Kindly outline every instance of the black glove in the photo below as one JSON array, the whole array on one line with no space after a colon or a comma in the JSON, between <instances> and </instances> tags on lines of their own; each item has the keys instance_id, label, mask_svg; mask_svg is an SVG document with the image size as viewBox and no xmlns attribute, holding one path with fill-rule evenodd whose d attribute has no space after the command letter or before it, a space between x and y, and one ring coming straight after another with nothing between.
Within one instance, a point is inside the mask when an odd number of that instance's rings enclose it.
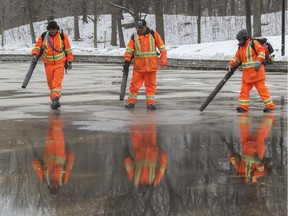
<instances>
[{"instance_id":1,"label":"black glove","mask_svg":"<svg viewBox=\"0 0 288 216\"><path fill-rule=\"evenodd\" d=\"M38 58L37 55L34 54L32 57L32 61L33 63L37 62Z\"/></svg>"},{"instance_id":2,"label":"black glove","mask_svg":"<svg viewBox=\"0 0 288 216\"><path fill-rule=\"evenodd\" d=\"M72 62L67 62L65 66L66 69L71 70L72 68Z\"/></svg>"},{"instance_id":3,"label":"black glove","mask_svg":"<svg viewBox=\"0 0 288 216\"><path fill-rule=\"evenodd\" d=\"M126 60L125 61L123 67L123 71L128 71L129 69L130 62Z\"/></svg>"}]
</instances>

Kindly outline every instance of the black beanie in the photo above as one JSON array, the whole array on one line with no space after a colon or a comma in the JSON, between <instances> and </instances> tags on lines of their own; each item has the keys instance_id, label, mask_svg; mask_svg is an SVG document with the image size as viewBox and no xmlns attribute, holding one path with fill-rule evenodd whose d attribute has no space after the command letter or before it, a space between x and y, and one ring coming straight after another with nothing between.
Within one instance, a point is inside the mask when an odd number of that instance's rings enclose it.
<instances>
[{"instance_id":1,"label":"black beanie","mask_svg":"<svg viewBox=\"0 0 288 216\"><path fill-rule=\"evenodd\" d=\"M248 31L245 29L240 30L237 34L236 37L237 40L247 40L248 36Z\"/></svg>"},{"instance_id":2,"label":"black beanie","mask_svg":"<svg viewBox=\"0 0 288 216\"><path fill-rule=\"evenodd\" d=\"M55 29L59 30L59 27L56 21L52 20L53 21L49 21L47 28L47 30L51 29Z\"/></svg>"}]
</instances>

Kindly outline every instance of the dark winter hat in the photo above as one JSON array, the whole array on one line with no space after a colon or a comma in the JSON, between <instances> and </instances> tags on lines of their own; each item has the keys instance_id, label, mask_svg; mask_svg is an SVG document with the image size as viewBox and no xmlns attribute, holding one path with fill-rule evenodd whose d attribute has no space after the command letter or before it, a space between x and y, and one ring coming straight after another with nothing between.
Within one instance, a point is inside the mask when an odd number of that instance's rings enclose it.
<instances>
[{"instance_id":1,"label":"dark winter hat","mask_svg":"<svg viewBox=\"0 0 288 216\"><path fill-rule=\"evenodd\" d=\"M237 34L236 37L237 40L246 40L248 37L248 31L245 29L240 30Z\"/></svg>"},{"instance_id":2,"label":"dark winter hat","mask_svg":"<svg viewBox=\"0 0 288 216\"><path fill-rule=\"evenodd\" d=\"M147 24L145 20L143 19L139 20L137 22L137 27L140 28L147 26Z\"/></svg>"},{"instance_id":3,"label":"dark winter hat","mask_svg":"<svg viewBox=\"0 0 288 216\"><path fill-rule=\"evenodd\" d=\"M47 28L47 30L52 29L58 29L59 31L59 27L56 21L52 20L53 21L49 21Z\"/></svg>"}]
</instances>

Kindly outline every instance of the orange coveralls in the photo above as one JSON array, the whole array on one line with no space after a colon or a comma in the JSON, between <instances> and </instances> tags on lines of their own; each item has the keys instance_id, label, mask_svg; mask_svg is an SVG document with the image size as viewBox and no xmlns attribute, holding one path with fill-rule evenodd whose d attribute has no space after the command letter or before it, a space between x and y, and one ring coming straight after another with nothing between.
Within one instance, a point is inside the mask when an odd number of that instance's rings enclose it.
<instances>
[{"instance_id":1,"label":"orange coveralls","mask_svg":"<svg viewBox=\"0 0 288 216\"><path fill-rule=\"evenodd\" d=\"M48 86L50 90L50 99L52 100L56 97L61 97L62 83L64 76L64 68L66 61L73 62L73 56L71 47L67 36L64 32L64 37L62 41L59 31L53 38L48 31L43 41L41 36L39 37L32 51L32 55L39 55L42 47L43 53L42 58L45 65L45 69L47 81ZM48 42L48 36L51 43L56 50L54 50Z\"/></svg>"},{"instance_id":2,"label":"orange coveralls","mask_svg":"<svg viewBox=\"0 0 288 216\"><path fill-rule=\"evenodd\" d=\"M148 186L153 185L154 187L158 185L164 176L167 165L167 153L163 151L160 152L159 148L156 143L156 127L153 123L153 125L146 125L145 128L141 127L138 125L133 125L131 129L131 137L133 152L134 157L126 157L124 160L125 167L128 174L129 180L133 181L134 179L134 184L136 187L144 185ZM145 130L142 132L143 128Z\"/></svg>"},{"instance_id":3,"label":"orange coveralls","mask_svg":"<svg viewBox=\"0 0 288 216\"><path fill-rule=\"evenodd\" d=\"M128 103L134 104L136 103L139 90L144 82L146 89L146 104L155 104L156 84L156 72L158 69L158 58L156 48L158 48L160 52L161 56L160 55L161 61L167 61L167 51L163 41L160 35L154 30L154 38L151 33L147 33L143 35L137 34L137 32L134 33L134 40L131 38L127 46L124 56L125 60L130 62L134 57L134 63L132 79L130 85L130 90L128 99Z\"/></svg>"},{"instance_id":4,"label":"orange coveralls","mask_svg":"<svg viewBox=\"0 0 288 216\"><path fill-rule=\"evenodd\" d=\"M265 68L263 64L258 71L255 71L254 66L256 60L261 61L259 62L264 62L265 58L265 50L259 42L255 40L254 41L255 50L257 51L258 55L255 52L251 47L252 41L251 39L248 39L245 45L240 47L233 58L229 63L233 67L242 62L242 69L243 69L241 90L239 98L239 106L248 111L250 102L250 92L254 85L255 86L265 106L270 109L274 109L275 105L272 100L269 91L265 83L266 76L265 72Z\"/></svg>"},{"instance_id":5,"label":"orange coveralls","mask_svg":"<svg viewBox=\"0 0 288 216\"><path fill-rule=\"evenodd\" d=\"M32 161L32 165L35 170L36 171L41 182L44 180L49 187L51 181L56 181L60 187L64 184L67 184L70 176L74 161L74 154L72 153L66 154L65 142L63 132L63 123L61 119L54 117L56 116L50 116L50 123L47 134L46 141L46 146L44 154L44 160L38 159Z\"/></svg>"},{"instance_id":6,"label":"orange coveralls","mask_svg":"<svg viewBox=\"0 0 288 216\"><path fill-rule=\"evenodd\" d=\"M231 154L229 160L233 165L239 175L244 177L245 182L257 182L259 177L266 175L267 171L267 165L264 164L263 161L265 150L265 140L269 135L271 127L275 117L273 114L265 116L258 130L255 135L251 133L249 125L249 115L244 115L239 117L239 125L241 138L242 150L242 155L237 157L235 154Z\"/></svg>"}]
</instances>

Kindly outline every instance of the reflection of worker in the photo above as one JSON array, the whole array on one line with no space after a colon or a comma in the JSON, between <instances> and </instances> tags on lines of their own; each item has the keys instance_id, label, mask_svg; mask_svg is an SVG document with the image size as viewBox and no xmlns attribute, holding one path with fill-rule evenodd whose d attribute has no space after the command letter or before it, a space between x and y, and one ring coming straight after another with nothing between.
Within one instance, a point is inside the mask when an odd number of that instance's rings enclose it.
<instances>
[{"instance_id":1,"label":"reflection of worker","mask_svg":"<svg viewBox=\"0 0 288 216\"><path fill-rule=\"evenodd\" d=\"M156 128L155 124L150 124L143 127L139 125L133 125L131 129L131 137L133 152L133 156L129 156L125 157L124 162L129 179L134 182L134 186L136 186L141 192L145 193L150 186L154 187L158 185L164 176L167 165L167 154L165 151L161 151L156 142Z\"/></svg>"},{"instance_id":2,"label":"reflection of worker","mask_svg":"<svg viewBox=\"0 0 288 216\"><path fill-rule=\"evenodd\" d=\"M36 151L34 151L34 155L37 159L32 161L32 165L39 177L40 181L45 181L51 194L57 194L60 188L63 184L67 184L70 176L74 160L74 153L66 153L65 143L64 139L63 128L63 123L59 116L52 114L50 117L50 124L48 130L46 139L46 143L44 155L44 160L40 158Z\"/></svg>"},{"instance_id":3,"label":"reflection of worker","mask_svg":"<svg viewBox=\"0 0 288 216\"><path fill-rule=\"evenodd\" d=\"M260 125L259 129L256 132L256 134L252 134L250 130L249 123L249 115L243 115L239 117L239 123L241 139L242 149L242 155L237 154L234 150L231 150L229 159L235 168L239 175L244 177L245 182L257 182L259 177L266 175L268 167L268 164L264 161L265 145L265 140L269 135L271 127L275 117L272 113L264 116L263 121Z\"/></svg>"}]
</instances>

